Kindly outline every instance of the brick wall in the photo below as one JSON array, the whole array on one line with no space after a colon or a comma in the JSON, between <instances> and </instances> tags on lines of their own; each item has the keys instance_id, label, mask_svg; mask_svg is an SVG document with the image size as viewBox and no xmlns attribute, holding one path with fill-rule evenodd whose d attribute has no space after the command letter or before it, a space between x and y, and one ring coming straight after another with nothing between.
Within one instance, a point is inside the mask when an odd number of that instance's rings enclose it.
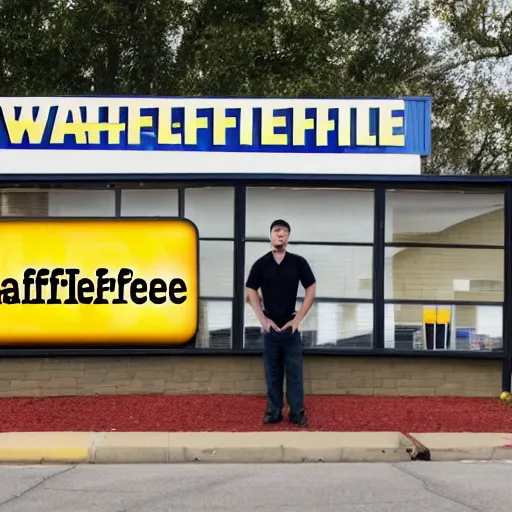
<instances>
[{"instance_id":1,"label":"brick wall","mask_svg":"<svg viewBox=\"0 0 512 512\"><path fill-rule=\"evenodd\" d=\"M102 394L138 394L153 393L180 394L187 393L264 394L265 386L262 361L260 357L228 357L195 356L191 357L153 357L45 359L0 359L0 397L17 396L68 396ZM305 385L307 394L393 395L437 396L485 396L496 397L501 391L501 361L443 360L418 358L305 356Z\"/></svg>"}]
</instances>

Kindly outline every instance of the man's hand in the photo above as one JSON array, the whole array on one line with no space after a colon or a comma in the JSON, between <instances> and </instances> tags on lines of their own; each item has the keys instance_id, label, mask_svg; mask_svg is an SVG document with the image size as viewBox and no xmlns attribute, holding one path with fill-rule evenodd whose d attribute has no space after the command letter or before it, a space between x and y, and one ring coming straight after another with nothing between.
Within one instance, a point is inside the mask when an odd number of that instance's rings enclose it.
<instances>
[{"instance_id":1,"label":"man's hand","mask_svg":"<svg viewBox=\"0 0 512 512\"><path fill-rule=\"evenodd\" d=\"M292 333L295 333L299 326L300 322L297 318L294 318L294 319L285 324L281 330L283 332L290 328L292 329Z\"/></svg>"},{"instance_id":2,"label":"man's hand","mask_svg":"<svg viewBox=\"0 0 512 512\"><path fill-rule=\"evenodd\" d=\"M262 322L262 326L265 332L269 333L272 328L275 332L280 332L282 331L273 321L268 318L265 317Z\"/></svg>"}]
</instances>

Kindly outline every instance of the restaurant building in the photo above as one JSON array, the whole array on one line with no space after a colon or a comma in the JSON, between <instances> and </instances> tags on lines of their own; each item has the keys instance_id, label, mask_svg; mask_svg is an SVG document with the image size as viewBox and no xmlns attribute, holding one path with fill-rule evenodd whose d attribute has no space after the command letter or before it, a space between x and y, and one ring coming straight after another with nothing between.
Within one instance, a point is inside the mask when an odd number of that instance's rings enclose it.
<instances>
[{"instance_id":1,"label":"restaurant building","mask_svg":"<svg viewBox=\"0 0 512 512\"><path fill-rule=\"evenodd\" d=\"M35 396L152 393L265 393L261 350L261 328L245 298L245 280L252 263L269 249L269 230L272 220L284 217L291 225L289 250L307 257L317 279L317 301L301 326L304 349L306 392L312 394L497 396L502 390L510 390L511 331L504 319L512 317L510 255L512 183L509 179L421 175L422 164L430 153L430 98L302 100L288 99L129 98L59 97L55 98L0 98L0 216L2 220L109 219L121 223L127 219L186 218L197 226L199 250L199 298L196 336L182 344L81 342L52 343L51 337L35 341L0 342L0 396ZM4 312L11 306L0 303L0 330ZM24 309L27 325L31 323L30 304ZM2 258L9 258L8 249L2 248Z\"/></svg>"}]
</instances>

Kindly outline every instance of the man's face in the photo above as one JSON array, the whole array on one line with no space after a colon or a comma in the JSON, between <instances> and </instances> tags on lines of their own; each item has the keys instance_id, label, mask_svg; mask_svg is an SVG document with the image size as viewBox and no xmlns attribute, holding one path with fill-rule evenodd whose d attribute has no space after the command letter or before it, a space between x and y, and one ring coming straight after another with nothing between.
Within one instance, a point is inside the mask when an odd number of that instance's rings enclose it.
<instances>
[{"instance_id":1,"label":"man's face","mask_svg":"<svg viewBox=\"0 0 512 512\"><path fill-rule=\"evenodd\" d=\"M277 249L281 249L285 248L288 242L289 232L287 228L282 226L276 225L278 226L274 226L271 232L271 243L273 247Z\"/></svg>"}]
</instances>

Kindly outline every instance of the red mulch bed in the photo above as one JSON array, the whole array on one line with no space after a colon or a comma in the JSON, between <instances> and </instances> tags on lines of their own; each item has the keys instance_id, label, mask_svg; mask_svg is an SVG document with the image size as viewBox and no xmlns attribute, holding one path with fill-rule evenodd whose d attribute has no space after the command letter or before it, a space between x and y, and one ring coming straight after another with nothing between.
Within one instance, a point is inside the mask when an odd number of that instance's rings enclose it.
<instances>
[{"instance_id":1,"label":"red mulch bed","mask_svg":"<svg viewBox=\"0 0 512 512\"><path fill-rule=\"evenodd\" d=\"M297 430L285 419L280 425L263 426L261 422L266 403L265 398L260 396L196 395L189 396L148 395L132 396L109 396L37 398L0 398L0 432L53 431L214 431L240 432L274 430ZM381 431L424 432L512 432L512 406L495 399L436 397L437 398L326 396L308 396L305 401L312 431Z\"/></svg>"}]
</instances>

